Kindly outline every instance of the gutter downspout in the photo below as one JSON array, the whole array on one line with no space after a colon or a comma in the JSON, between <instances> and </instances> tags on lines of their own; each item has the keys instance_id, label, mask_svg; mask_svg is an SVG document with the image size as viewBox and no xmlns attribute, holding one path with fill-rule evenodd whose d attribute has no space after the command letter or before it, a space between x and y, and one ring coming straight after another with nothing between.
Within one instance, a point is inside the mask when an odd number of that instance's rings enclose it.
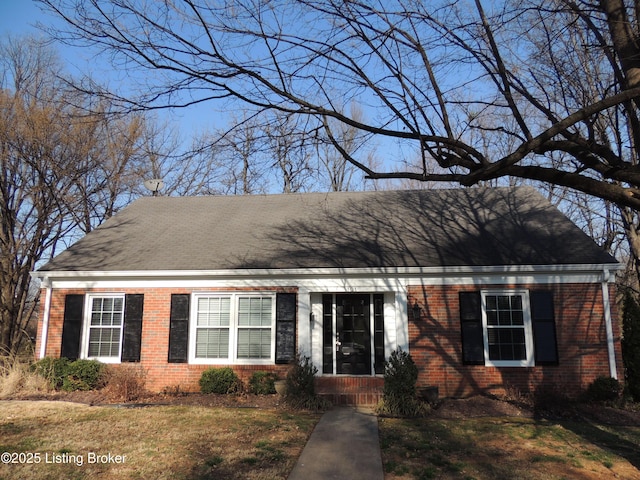
<instances>
[{"instance_id":1,"label":"gutter downspout","mask_svg":"<svg viewBox=\"0 0 640 480\"><path fill-rule=\"evenodd\" d=\"M606 268L604 268L602 278L602 290L603 306L607 343L610 378L618 379L616 363L615 346L612 324L611 311L611 306L608 285L610 277L610 271Z\"/></svg>"},{"instance_id":2,"label":"gutter downspout","mask_svg":"<svg viewBox=\"0 0 640 480\"><path fill-rule=\"evenodd\" d=\"M44 309L43 316L42 330L41 335L41 342L39 354L39 359L44 358L46 354L46 350L48 333L48 327L50 316L50 311L52 292L52 286L50 280L47 278L43 278L42 286L46 288Z\"/></svg>"}]
</instances>

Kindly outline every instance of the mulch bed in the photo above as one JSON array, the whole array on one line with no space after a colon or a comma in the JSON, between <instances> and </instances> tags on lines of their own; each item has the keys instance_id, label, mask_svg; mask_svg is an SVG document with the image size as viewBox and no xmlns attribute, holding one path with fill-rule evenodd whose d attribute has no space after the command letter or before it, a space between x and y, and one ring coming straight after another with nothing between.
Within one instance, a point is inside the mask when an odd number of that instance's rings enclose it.
<instances>
[{"instance_id":1,"label":"mulch bed","mask_svg":"<svg viewBox=\"0 0 640 480\"><path fill-rule=\"evenodd\" d=\"M441 399L428 416L432 418L447 419L458 419L480 417L512 417L594 421L603 424L633 426L640 426L640 405L637 409L624 410L603 405L582 403L560 405L545 409L537 409L525 404L488 396L475 396L470 398L456 399ZM95 391L57 392L34 395L14 397L15 400L37 400L64 401L94 405L109 405L121 407L138 407L156 405L177 405L236 408L257 408L268 409L287 408L279 395L255 395L251 394L225 395L191 393L147 394L133 401L125 402L121 399L112 397L102 389Z\"/></svg>"}]
</instances>

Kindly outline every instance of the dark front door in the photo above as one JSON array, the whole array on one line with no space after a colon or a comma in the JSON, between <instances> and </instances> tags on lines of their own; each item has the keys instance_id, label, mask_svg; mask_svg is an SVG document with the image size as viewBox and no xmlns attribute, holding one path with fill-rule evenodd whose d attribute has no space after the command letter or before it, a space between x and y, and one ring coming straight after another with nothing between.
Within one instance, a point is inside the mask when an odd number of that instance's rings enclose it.
<instances>
[{"instance_id":1,"label":"dark front door","mask_svg":"<svg viewBox=\"0 0 640 480\"><path fill-rule=\"evenodd\" d=\"M336 373L340 374L371 375L371 345L370 312L370 295L336 295Z\"/></svg>"}]
</instances>

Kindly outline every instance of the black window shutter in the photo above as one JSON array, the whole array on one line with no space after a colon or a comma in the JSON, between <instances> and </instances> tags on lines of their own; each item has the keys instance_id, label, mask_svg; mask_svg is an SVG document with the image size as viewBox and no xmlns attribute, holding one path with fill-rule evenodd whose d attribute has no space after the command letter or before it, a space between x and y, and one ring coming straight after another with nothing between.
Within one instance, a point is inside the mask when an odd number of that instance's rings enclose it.
<instances>
[{"instance_id":1,"label":"black window shutter","mask_svg":"<svg viewBox=\"0 0 640 480\"><path fill-rule=\"evenodd\" d=\"M294 293L278 293L276 296L276 339L275 364L285 364L294 361L296 352L296 319L297 295Z\"/></svg>"},{"instance_id":2,"label":"black window shutter","mask_svg":"<svg viewBox=\"0 0 640 480\"><path fill-rule=\"evenodd\" d=\"M121 359L122 362L140 362L141 343L144 294L127 294L125 297L125 311L124 322L123 343Z\"/></svg>"},{"instance_id":3,"label":"black window shutter","mask_svg":"<svg viewBox=\"0 0 640 480\"><path fill-rule=\"evenodd\" d=\"M535 349L535 361L536 365L555 365L559 364L557 345L553 300L552 291L531 291L530 296L532 321Z\"/></svg>"},{"instance_id":4,"label":"black window shutter","mask_svg":"<svg viewBox=\"0 0 640 480\"><path fill-rule=\"evenodd\" d=\"M484 365L485 361L484 356L484 348L481 303L481 296L479 291L473 292L459 292L460 311L462 350L463 363L469 365Z\"/></svg>"},{"instance_id":5,"label":"black window shutter","mask_svg":"<svg viewBox=\"0 0 640 480\"><path fill-rule=\"evenodd\" d=\"M171 294L170 322L168 363L186 363L188 360L188 344L190 294Z\"/></svg>"},{"instance_id":6,"label":"black window shutter","mask_svg":"<svg viewBox=\"0 0 640 480\"><path fill-rule=\"evenodd\" d=\"M63 320L62 340L61 351L61 357L67 358L71 360L75 360L79 358L80 350L80 340L82 328L84 303L84 295L78 294L70 294L65 296L65 306Z\"/></svg>"}]
</instances>

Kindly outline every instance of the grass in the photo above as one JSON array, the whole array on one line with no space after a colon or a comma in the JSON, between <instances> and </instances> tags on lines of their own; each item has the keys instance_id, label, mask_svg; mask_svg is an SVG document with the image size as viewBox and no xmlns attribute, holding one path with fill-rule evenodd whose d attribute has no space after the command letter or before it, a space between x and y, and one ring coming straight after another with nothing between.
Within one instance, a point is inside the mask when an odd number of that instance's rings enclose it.
<instances>
[{"instance_id":1,"label":"grass","mask_svg":"<svg viewBox=\"0 0 640 480\"><path fill-rule=\"evenodd\" d=\"M144 479L149 478L182 480L227 479L286 479L320 415L311 413L249 408L218 408L191 406L160 406L137 408L95 407L71 402L0 401L0 454L8 452L16 463L0 463L0 480L29 478L50 479ZM478 480L503 479L542 480L619 478L640 480L640 427L607 425L588 421L548 421L517 417L489 417L448 420L432 418L410 419L379 418L379 427L385 480L412 479L443 479ZM1 365L0 395L10 396L17 391L39 391L43 388L24 367Z\"/></svg>"},{"instance_id":2,"label":"grass","mask_svg":"<svg viewBox=\"0 0 640 480\"><path fill-rule=\"evenodd\" d=\"M22 362L12 357L0 356L0 399L9 398L19 393L33 394L46 392L50 389L47 380L40 376L30 371L28 362Z\"/></svg>"},{"instance_id":3,"label":"grass","mask_svg":"<svg viewBox=\"0 0 640 480\"><path fill-rule=\"evenodd\" d=\"M98 407L61 402L4 401L0 405L0 452L11 452L16 458L17 464L0 464L0 479L40 478L45 479L177 479L192 480L212 478L221 479L286 479L320 415L310 413L242 408L210 408L190 406L159 406L139 408ZM100 459L102 463L89 463ZM30 464L19 463L31 460Z\"/></svg>"},{"instance_id":4,"label":"grass","mask_svg":"<svg viewBox=\"0 0 640 480\"><path fill-rule=\"evenodd\" d=\"M530 419L506 418L473 418L449 420L433 419L413 419L409 420L386 418L379 419L381 447L386 480L405 479L520 479L524 480L625 478L640 480L640 427L608 426L594 423L565 421L557 422Z\"/></svg>"}]
</instances>

